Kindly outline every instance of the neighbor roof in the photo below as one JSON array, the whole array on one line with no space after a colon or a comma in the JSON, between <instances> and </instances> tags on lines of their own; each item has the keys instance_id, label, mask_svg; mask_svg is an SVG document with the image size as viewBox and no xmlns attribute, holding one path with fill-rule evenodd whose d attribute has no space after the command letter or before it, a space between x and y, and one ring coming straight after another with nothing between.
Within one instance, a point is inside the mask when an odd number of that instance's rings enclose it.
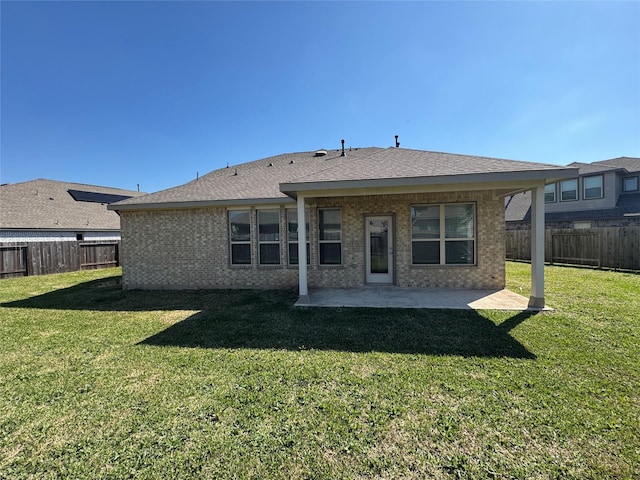
<instances>
[{"instance_id":1,"label":"neighbor roof","mask_svg":"<svg viewBox=\"0 0 640 480\"><path fill-rule=\"evenodd\" d=\"M319 151L283 154L235 166L219 169L186 184L142 197L130 199L110 205L109 210L131 210L141 208L172 208L209 205L254 204L280 202L290 202L297 191L318 189L347 188L364 188L372 186L443 184L497 180L540 180L564 178L577 171L555 165L464 155L422 151L391 147L386 149L375 147L348 149L343 157L340 150L327 151L326 155Z\"/></svg>"},{"instance_id":2,"label":"neighbor roof","mask_svg":"<svg viewBox=\"0 0 640 480\"><path fill-rule=\"evenodd\" d=\"M558 212L545 212L545 222L569 221L592 220L617 219L622 217L639 216L640 194L635 194L621 195L615 207L607 209L566 211ZM508 222L531 222L531 196L530 192L524 192L505 199L505 220Z\"/></svg>"},{"instance_id":3,"label":"neighbor roof","mask_svg":"<svg viewBox=\"0 0 640 480\"><path fill-rule=\"evenodd\" d=\"M116 212L107 210L106 203L119 198L142 196L146 193L113 188L42 179L0 186L0 229L43 230L63 231L68 230L81 231L120 230L120 219ZM73 196L83 198L84 201L75 200ZM99 203L95 200L103 200L105 203Z\"/></svg>"},{"instance_id":4,"label":"neighbor roof","mask_svg":"<svg viewBox=\"0 0 640 480\"><path fill-rule=\"evenodd\" d=\"M595 165L611 166L625 169L630 173L635 173L640 172L640 158L634 157L619 157L613 159L594 162L592 163Z\"/></svg>"}]
</instances>

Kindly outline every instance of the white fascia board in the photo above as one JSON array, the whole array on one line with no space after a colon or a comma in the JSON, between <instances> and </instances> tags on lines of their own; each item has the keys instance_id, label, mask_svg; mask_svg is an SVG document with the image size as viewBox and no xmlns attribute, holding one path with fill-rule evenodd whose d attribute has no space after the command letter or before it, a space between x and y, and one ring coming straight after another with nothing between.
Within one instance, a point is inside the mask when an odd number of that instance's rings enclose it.
<instances>
[{"instance_id":1,"label":"white fascia board","mask_svg":"<svg viewBox=\"0 0 640 480\"><path fill-rule=\"evenodd\" d=\"M477 191L490 190L494 192L494 196L498 197L507 195L513 192L524 191L548 183L548 179L538 179L530 178L525 180L473 182L465 183L459 181L455 184L447 183L440 183L436 184L428 183L424 183L415 185L395 186L383 186L352 188L340 188L309 190L301 190L306 197L358 196L365 195L397 194L420 193L438 193L456 191ZM298 192L287 192L295 199ZM554 181L568 177L561 177L552 179Z\"/></svg>"},{"instance_id":2,"label":"white fascia board","mask_svg":"<svg viewBox=\"0 0 640 480\"><path fill-rule=\"evenodd\" d=\"M278 198L257 198L218 200L190 201L180 202L165 202L134 204L126 204L122 205L112 204L107 206L108 210L121 211L148 210L184 209L216 206L236 206L259 205L275 205L295 203L290 197L282 197Z\"/></svg>"},{"instance_id":3,"label":"white fascia board","mask_svg":"<svg viewBox=\"0 0 640 480\"><path fill-rule=\"evenodd\" d=\"M502 185L525 182L532 186L536 186L540 180L551 183L566 178L572 178L578 175L578 168L558 168L556 169L509 172L497 172L462 175L452 175L428 177L410 177L383 179L354 180L319 182L293 182L280 184L280 190L285 194L294 195L298 192L305 192L305 196L313 196L312 192L322 192L355 190L380 189L391 190L397 188L410 189L410 191L421 191L422 188L429 187L429 191L443 191L460 190L460 186L471 185L480 185L473 190L493 189L492 185ZM436 187L440 190L432 190ZM353 193L356 195L365 193Z\"/></svg>"}]
</instances>

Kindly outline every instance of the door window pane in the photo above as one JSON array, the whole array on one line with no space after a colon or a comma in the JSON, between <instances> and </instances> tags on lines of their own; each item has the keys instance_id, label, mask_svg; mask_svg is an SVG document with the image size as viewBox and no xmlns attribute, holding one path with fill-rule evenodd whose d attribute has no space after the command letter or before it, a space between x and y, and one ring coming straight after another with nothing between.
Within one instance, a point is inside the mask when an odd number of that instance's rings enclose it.
<instances>
[{"instance_id":1,"label":"door window pane","mask_svg":"<svg viewBox=\"0 0 640 480\"><path fill-rule=\"evenodd\" d=\"M369 257L370 261L370 273L388 273L389 269L388 260L389 244L388 239L389 233L388 222L385 220L369 220L369 239L370 253Z\"/></svg>"}]
</instances>

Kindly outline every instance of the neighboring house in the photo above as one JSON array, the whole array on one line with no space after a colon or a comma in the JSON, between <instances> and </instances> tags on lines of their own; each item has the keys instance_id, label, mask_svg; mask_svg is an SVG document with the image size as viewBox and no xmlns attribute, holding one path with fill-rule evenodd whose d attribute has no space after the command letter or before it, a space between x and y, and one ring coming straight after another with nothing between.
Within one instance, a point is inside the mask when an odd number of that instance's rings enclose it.
<instances>
[{"instance_id":1,"label":"neighboring house","mask_svg":"<svg viewBox=\"0 0 640 480\"><path fill-rule=\"evenodd\" d=\"M42 179L13 184L0 185L0 241L2 265L0 271L1 277L71 271L86 267L94 267L107 264L112 265L117 262L117 246L120 240L120 220L118 214L105 208L107 204L145 194L141 192ZM89 247L97 244L104 245L99 249ZM105 255L115 257L106 261ZM80 257L81 253L85 256L84 260Z\"/></svg>"},{"instance_id":2,"label":"neighboring house","mask_svg":"<svg viewBox=\"0 0 640 480\"><path fill-rule=\"evenodd\" d=\"M347 288L373 284L389 284L404 287L483 288L500 289L505 286L504 241L504 197L523 190L536 189L537 218L542 218L544 184L576 176L576 169L544 164L405 149L394 147L339 150L284 154L215 171L178 187L108 205L121 214L124 288L165 289L198 288L267 288L299 286L300 296L306 296L309 288L331 287ZM534 233L531 306L544 306L543 279L543 224L537 220L532 227Z\"/></svg>"},{"instance_id":3,"label":"neighboring house","mask_svg":"<svg viewBox=\"0 0 640 480\"><path fill-rule=\"evenodd\" d=\"M545 185L545 227L557 229L640 226L640 158L621 157L609 160L595 162L588 164L576 162L567 166L579 169L576 177ZM508 230L528 229L531 217L531 195L529 191L505 197L505 217Z\"/></svg>"}]
</instances>

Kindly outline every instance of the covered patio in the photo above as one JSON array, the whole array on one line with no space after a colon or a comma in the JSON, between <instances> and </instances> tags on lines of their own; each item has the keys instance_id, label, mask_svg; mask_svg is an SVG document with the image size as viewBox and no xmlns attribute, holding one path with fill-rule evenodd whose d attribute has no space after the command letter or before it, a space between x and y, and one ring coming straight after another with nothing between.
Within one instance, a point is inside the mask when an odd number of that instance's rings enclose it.
<instances>
[{"instance_id":1,"label":"covered patio","mask_svg":"<svg viewBox=\"0 0 640 480\"><path fill-rule=\"evenodd\" d=\"M295 305L299 307L348 307L393 308L441 309L470 310L538 311L547 311L552 309L544 306L540 307L530 305L529 299L506 289L498 290L444 289L428 289L406 288L391 286L365 286L351 289L312 289L307 296L301 296Z\"/></svg>"}]
</instances>

